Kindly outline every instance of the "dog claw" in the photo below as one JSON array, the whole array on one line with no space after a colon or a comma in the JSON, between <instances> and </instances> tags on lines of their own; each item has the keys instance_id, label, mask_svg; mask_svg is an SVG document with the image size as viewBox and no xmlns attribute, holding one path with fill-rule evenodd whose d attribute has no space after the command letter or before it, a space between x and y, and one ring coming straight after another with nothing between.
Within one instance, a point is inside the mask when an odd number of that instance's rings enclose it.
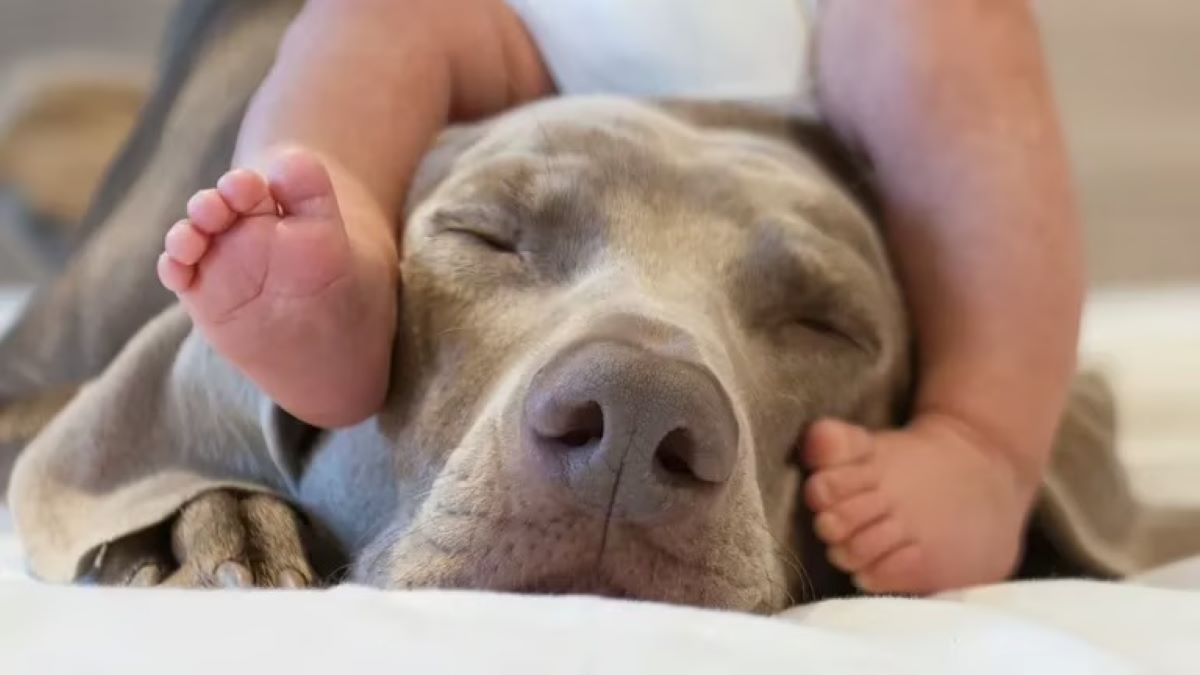
<instances>
[{"instance_id":1,"label":"dog claw","mask_svg":"<svg viewBox=\"0 0 1200 675\"><path fill-rule=\"evenodd\" d=\"M157 563L148 563L139 568L132 576L128 582L128 586L144 588L157 586L163 581L163 571Z\"/></svg>"},{"instance_id":2,"label":"dog claw","mask_svg":"<svg viewBox=\"0 0 1200 675\"><path fill-rule=\"evenodd\" d=\"M287 569L279 574L279 587L289 589L298 589L305 588L309 585L307 579L299 572L293 569Z\"/></svg>"},{"instance_id":3,"label":"dog claw","mask_svg":"<svg viewBox=\"0 0 1200 675\"><path fill-rule=\"evenodd\" d=\"M226 588L249 588L254 586L254 577L250 570L245 566L240 563L233 561L227 561L218 566L215 576L220 586Z\"/></svg>"}]
</instances>

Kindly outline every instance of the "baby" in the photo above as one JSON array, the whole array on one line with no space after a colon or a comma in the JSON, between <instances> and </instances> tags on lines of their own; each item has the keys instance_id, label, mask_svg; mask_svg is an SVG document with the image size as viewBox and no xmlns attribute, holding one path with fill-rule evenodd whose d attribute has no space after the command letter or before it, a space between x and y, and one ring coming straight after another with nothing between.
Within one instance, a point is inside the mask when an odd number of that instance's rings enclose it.
<instances>
[{"instance_id":1,"label":"baby","mask_svg":"<svg viewBox=\"0 0 1200 675\"><path fill-rule=\"evenodd\" d=\"M1080 240L1066 162L1031 10L1019 0L930 3L925 0L827 0L819 8L790 0L722 0L700 5L689 0L559 0L553 3L490 0L310 0L284 39L277 63L252 104L240 135L233 171L188 201L187 216L167 234L158 272L214 346L291 414L320 427L354 424L377 411L385 394L396 314L398 223L407 185L424 150L446 124L488 115L556 91L773 99L817 89L822 112L847 143L863 150L873 163L885 204L886 232L909 302L918 341L919 382L912 421L904 429L875 432L830 419L812 425L802 452L812 472L805 492L832 562L872 592L926 593L1003 579L1012 570L1073 367L1083 284Z\"/></svg>"}]
</instances>

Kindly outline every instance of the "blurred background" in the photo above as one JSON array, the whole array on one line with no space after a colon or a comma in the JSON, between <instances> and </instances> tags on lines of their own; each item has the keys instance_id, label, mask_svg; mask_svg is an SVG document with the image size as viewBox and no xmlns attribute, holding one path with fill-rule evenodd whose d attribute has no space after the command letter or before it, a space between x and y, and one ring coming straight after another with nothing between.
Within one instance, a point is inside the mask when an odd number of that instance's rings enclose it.
<instances>
[{"instance_id":1,"label":"blurred background","mask_svg":"<svg viewBox=\"0 0 1200 675\"><path fill-rule=\"evenodd\" d=\"M171 0L0 0L0 285L41 280L53 258L64 253L53 248L58 234L78 221L104 168L128 132L152 80L165 22L175 3Z\"/></svg>"},{"instance_id":2,"label":"blurred background","mask_svg":"<svg viewBox=\"0 0 1200 675\"><path fill-rule=\"evenodd\" d=\"M1200 282L1200 3L1188 0L1042 0L1037 2L1083 198L1092 279L1099 287ZM174 0L0 0L0 285L38 280L47 259L59 254L42 234L46 227L68 228L77 219L99 174L131 125L154 68L164 23Z\"/></svg>"}]
</instances>

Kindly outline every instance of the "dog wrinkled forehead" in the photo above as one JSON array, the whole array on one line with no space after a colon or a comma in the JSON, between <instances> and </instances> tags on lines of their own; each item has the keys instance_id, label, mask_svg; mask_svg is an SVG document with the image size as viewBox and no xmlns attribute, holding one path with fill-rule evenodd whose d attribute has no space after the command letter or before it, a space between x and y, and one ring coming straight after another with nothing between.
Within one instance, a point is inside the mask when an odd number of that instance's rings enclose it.
<instances>
[{"instance_id":1,"label":"dog wrinkled forehead","mask_svg":"<svg viewBox=\"0 0 1200 675\"><path fill-rule=\"evenodd\" d=\"M450 130L420 169L411 198L413 208L405 234L406 265L424 282L436 280L453 297L498 307L538 297L535 309L543 311L547 295L527 292L534 288L577 289L581 298L631 296L661 318L668 313L687 324L720 320L755 335L770 335L775 327L801 322L826 324L898 369L905 347L903 308L881 237L854 185L863 178L835 162L838 154L786 116L740 106L713 104L653 104L613 98L562 98L536 103L473 126ZM514 326L519 318L494 319ZM487 248L511 254L496 258Z\"/></svg>"},{"instance_id":2,"label":"dog wrinkled forehead","mask_svg":"<svg viewBox=\"0 0 1200 675\"><path fill-rule=\"evenodd\" d=\"M541 101L476 126L450 130L430 155L417 176L409 205L435 208L448 202L489 201L527 220L538 204L569 205L575 220L592 218L594 228L608 225L635 200L638 214L677 215L674 221L688 223L687 236L715 234L699 229L700 222L720 219L724 223L778 232L819 245L833 241L852 248L868 265L882 271L887 265L880 239L857 196L850 192L846 175L832 173L826 157L818 157L811 143L798 143L787 118L767 112L716 104L658 105L606 97L576 97ZM630 229L645 231L644 223L624 223Z\"/></svg>"},{"instance_id":3,"label":"dog wrinkled forehead","mask_svg":"<svg viewBox=\"0 0 1200 675\"><path fill-rule=\"evenodd\" d=\"M415 207L406 232L408 255L442 257L441 270L473 270L460 278L476 285L561 285L597 271L654 290L658 299L721 295L749 324L776 321L785 313L838 314L869 342L894 342L900 331L897 292L881 239L864 205L852 191L856 178L830 161L816 136L798 135L792 120L769 112L719 104L652 104L612 98L563 98L533 104L472 127L454 129L442 139L420 171L411 197ZM466 249L430 245L449 233L466 234L519 252L525 264L519 274L498 266L480 265Z\"/></svg>"}]
</instances>

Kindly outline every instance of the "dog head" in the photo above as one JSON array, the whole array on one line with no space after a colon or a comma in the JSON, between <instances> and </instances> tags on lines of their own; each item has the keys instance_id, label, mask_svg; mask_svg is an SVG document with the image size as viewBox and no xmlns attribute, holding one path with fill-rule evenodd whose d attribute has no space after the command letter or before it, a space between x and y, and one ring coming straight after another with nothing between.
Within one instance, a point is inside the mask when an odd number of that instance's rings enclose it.
<instances>
[{"instance_id":1,"label":"dog head","mask_svg":"<svg viewBox=\"0 0 1200 675\"><path fill-rule=\"evenodd\" d=\"M792 521L801 477L792 459L809 421L831 414L875 426L889 420L906 380L907 347L901 302L878 235L864 208L810 147L783 132L787 125L754 128L753 116L681 111L613 99L560 99L529 106L478 126L452 132L421 170L403 244L402 328L397 344L393 394L379 425L394 442L400 505L390 526L361 554L355 574L362 581L392 587L442 586L533 592L582 592L765 612L785 605L796 578Z\"/></svg>"}]
</instances>

